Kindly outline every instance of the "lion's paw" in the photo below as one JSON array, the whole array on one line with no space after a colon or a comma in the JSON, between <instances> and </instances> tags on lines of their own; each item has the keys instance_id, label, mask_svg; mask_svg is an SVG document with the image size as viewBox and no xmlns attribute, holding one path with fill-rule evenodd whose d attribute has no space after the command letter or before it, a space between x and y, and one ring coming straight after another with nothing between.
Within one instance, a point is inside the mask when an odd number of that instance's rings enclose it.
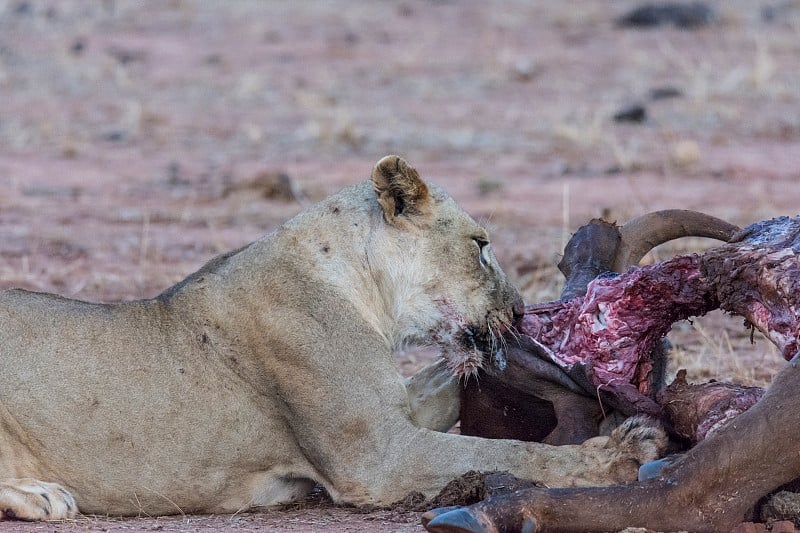
<instances>
[{"instance_id":1,"label":"lion's paw","mask_svg":"<svg viewBox=\"0 0 800 533\"><path fill-rule=\"evenodd\" d=\"M621 481L637 480L638 468L643 464L663 456L668 446L668 437L660 423L651 417L641 415L629 418L613 431L604 448L613 451L615 456L609 466L609 472L614 479Z\"/></svg>"},{"instance_id":2,"label":"lion's paw","mask_svg":"<svg viewBox=\"0 0 800 533\"><path fill-rule=\"evenodd\" d=\"M622 483L637 480L639 467L643 464L652 461L664 455L668 444L668 438L660 423L648 416L636 416L628 419L613 431L609 437L596 437L587 441L581 446L585 454L594 457L589 461L597 466L582 480L578 484L584 483L605 485L611 483Z\"/></svg>"},{"instance_id":3,"label":"lion's paw","mask_svg":"<svg viewBox=\"0 0 800 533\"><path fill-rule=\"evenodd\" d=\"M68 491L59 484L44 482L33 479L14 479L0 482L0 520L14 519L31 521L48 520L61 520L75 517L77 511L77 506L73 497Z\"/></svg>"},{"instance_id":4,"label":"lion's paw","mask_svg":"<svg viewBox=\"0 0 800 533\"><path fill-rule=\"evenodd\" d=\"M640 462L650 461L662 456L668 446L668 437L660 423L651 417L643 415L637 415L629 418L611 433L607 446L617 448L621 454L636 458Z\"/></svg>"}]
</instances>

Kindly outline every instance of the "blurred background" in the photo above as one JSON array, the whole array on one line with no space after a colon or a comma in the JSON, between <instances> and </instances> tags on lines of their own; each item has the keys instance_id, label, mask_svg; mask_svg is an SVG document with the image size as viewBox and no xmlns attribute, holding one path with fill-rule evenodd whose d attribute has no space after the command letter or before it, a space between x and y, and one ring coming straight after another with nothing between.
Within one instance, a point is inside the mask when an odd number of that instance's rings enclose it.
<instances>
[{"instance_id":1,"label":"blurred background","mask_svg":"<svg viewBox=\"0 0 800 533\"><path fill-rule=\"evenodd\" d=\"M682 5L684 10L633 11L642 4L630 0L538 1L490 0L312 1L0 0L0 286L49 291L95 301L152 297L215 255L260 237L303 208L350 183L366 179L374 162L390 152L402 155L427 178L445 187L472 215L490 227L500 261L530 303L557 297L562 279L555 266L569 234L594 216L620 221L660 208L698 209L739 224L800 211L800 1L729 0ZM675 327L673 359L699 376L732 377L763 383L781 363L763 339L752 346L740 321L715 316ZM689 239L659 249L651 260L700 249L710 243ZM400 361L406 370L419 363L412 353Z\"/></svg>"}]
</instances>

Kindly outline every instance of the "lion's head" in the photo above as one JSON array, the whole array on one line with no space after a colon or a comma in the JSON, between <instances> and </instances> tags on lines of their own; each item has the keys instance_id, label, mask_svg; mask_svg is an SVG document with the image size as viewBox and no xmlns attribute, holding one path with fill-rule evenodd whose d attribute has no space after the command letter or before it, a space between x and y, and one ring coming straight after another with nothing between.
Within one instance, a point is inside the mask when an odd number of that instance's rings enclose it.
<instances>
[{"instance_id":1,"label":"lion's head","mask_svg":"<svg viewBox=\"0 0 800 533\"><path fill-rule=\"evenodd\" d=\"M417 172L402 159L394 155L382 158L373 169L372 182L382 214L383 224L374 234L368 256L370 267L374 269L383 297L391 308L396 327L395 343L414 341L433 342L442 347L446 360L456 374L467 376L473 373L501 348L501 332L510 325L515 309L521 307L522 301L517 291L508 281L492 251L488 232L477 223L442 190L423 181Z\"/></svg>"}]
</instances>

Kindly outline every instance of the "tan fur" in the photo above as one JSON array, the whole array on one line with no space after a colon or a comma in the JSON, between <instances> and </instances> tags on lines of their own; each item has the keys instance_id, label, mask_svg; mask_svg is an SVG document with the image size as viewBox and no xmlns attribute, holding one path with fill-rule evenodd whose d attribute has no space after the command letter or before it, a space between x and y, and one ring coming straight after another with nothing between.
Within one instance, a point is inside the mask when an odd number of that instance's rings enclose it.
<instances>
[{"instance_id":1,"label":"tan fur","mask_svg":"<svg viewBox=\"0 0 800 533\"><path fill-rule=\"evenodd\" d=\"M554 447L503 440L492 441L433 431L447 429L457 417L458 389L450 368L466 373L482 362L495 330L508 322L519 299L488 248L488 234L439 189L424 183L413 169L394 155L377 163L372 181L352 186L298 215L273 233L241 249L218 258L153 300L103 305L17 290L0 292L0 442L0 511L28 497L19 496L37 480L57 483L72 492L81 512L125 515L233 511L288 501L306 493L314 482L321 483L336 501L357 504L391 503L416 490L432 496L450 480L469 470L504 470L553 485L582 485L625 481L635 476L630 466L657 456L657 433L597 440L585 446ZM435 342L444 348L448 363L434 365L406 382L397 374L391 352L408 342ZM70 516L66 500L54 503L50 518ZM37 502L11 512L35 519Z\"/></svg>"}]
</instances>

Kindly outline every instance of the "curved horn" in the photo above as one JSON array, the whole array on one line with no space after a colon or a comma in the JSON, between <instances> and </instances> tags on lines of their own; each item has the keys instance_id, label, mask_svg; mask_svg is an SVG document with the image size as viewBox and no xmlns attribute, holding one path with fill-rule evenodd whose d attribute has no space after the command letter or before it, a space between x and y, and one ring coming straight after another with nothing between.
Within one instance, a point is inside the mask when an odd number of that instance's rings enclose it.
<instances>
[{"instance_id":1,"label":"curved horn","mask_svg":"<svg viewBox=\"0 0 800 533\"><path fill-rule=\"evenodd\" d=\"M651 250L656 246L677 238L691 236L711 238L727 242L740 228L721 219L703 213L687 210L672 209L648 213L631 220L620 228L621 240L613 265L613 271L622 272L630 266L635 265Z\"/></svg>"}]
</instances>

